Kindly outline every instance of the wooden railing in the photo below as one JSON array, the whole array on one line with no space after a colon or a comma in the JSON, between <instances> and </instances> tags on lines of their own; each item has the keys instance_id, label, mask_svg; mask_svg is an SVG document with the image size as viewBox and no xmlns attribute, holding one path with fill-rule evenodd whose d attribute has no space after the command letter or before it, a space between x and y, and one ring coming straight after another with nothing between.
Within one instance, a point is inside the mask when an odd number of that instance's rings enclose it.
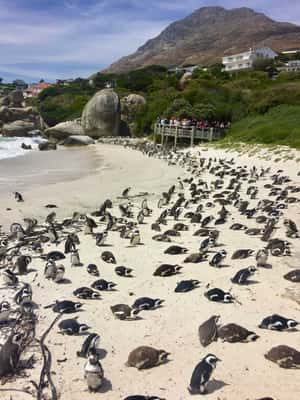
<instances>
[{"instance_id":1,"label":"wooden railing","mask_svg":"<svg viewBox=\"0 0 300 400\"><path fill-rule=\"evenodd\" d=\"M196 139L197 140L208 141L212 141L220 139L224 132L224 129L208 128L199 128L195 126L177 126L160 124L156 124L154 128L155 140L156 142L157 136L161 136L161 144L164 145L167 141L169 136L174 138L174 147L176 147L178 139L183 138L189 138L191 146L193 146Z\"/></svg>"}]
</instances>

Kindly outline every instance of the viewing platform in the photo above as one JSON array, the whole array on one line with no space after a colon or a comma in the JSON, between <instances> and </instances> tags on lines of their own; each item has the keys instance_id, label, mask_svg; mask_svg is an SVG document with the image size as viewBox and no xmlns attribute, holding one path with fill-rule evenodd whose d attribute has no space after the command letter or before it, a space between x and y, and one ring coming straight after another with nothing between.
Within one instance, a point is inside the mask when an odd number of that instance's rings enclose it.
<instances>
[{"instance_id":1,"label":"viewing platform","mask_svg":"<svg viewBox=\"0 0 300 400\"><path fill-rule=\"evenodd\" d=\"M199 128L195 126L178 126L170 125L156 124L154 128L154 140L156 144L159 135L161 139L161 145L165 145L168 141L168 137L174 138L174 146L176 149L179 138L186 138L190 139L190 145L193 146L196 140L203 141L213 141L218 140L225 134L225 129L217 129L212 127L206 128Z\"/></svg>"}]
</instances>

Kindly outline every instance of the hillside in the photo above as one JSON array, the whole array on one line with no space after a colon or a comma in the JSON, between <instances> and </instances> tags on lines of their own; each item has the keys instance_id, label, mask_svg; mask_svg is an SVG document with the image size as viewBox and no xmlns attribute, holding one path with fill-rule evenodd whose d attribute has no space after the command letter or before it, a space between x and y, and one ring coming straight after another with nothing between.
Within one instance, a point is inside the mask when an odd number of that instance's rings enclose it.
<instances>
[{"instance_id":1,"label":"hillside","mask_svg":"<svg viewBox=\"0 0 300 400\"><path fill-rule=\"evenodd\" d=\"M276 22L265 15L248 8L240 8L228 10L221 7L203 7L183 19L171 24L157 37L148 41L133 54L123 58L113 64L102 72L111 73L120 73L151 65L159 65L166 66L192 64L210 65L221 61L223 55L244 51L251 47L268 46L279 52L291 48L300 48L300 26L288 23Z\"/></svg>"}]
</instances>

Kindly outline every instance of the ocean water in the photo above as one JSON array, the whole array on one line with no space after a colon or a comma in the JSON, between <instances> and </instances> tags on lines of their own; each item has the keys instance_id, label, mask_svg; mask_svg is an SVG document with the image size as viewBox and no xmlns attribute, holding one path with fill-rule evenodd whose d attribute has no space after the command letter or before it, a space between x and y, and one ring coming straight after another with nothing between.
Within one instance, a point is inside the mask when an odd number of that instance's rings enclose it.
<instances>
[{"instance_id":1,"label":"ocean water","mask_svg":"<svg viewBox=\"0 0 300 400\"><path fill-rule=\"evenodd\" d=\"M0 135L0 160L10 158L21 156L29 152L31 150L25 150L21 148L22 143L25 143L27 145L31 145L33 150L38 150L38 144L44 141L45 139L38 137L29 138L21 137L4 137Z\"/></svg>"}]
</instances>

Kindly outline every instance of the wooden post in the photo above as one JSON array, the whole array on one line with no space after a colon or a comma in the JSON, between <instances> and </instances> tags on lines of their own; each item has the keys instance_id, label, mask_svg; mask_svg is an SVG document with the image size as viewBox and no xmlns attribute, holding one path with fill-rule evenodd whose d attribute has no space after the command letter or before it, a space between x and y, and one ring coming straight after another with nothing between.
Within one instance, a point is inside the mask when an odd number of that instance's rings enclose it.
<instances>
[{"instance_id":1,"label":"wooden post","mask_svg":"<svg viewBox=\"0 0 300 400\"><path fill-rule=\"evenodd\" d=\"M178 126L176 126L175 129L174 145L174 147L175 151L177 147L178 130Z\"/></svg>"},{"instance_id":2,"label":"wooden post","mask_svg":"<svg viewBox=\"0 0 300 400\"><path fill-rule=\"evenodd\" d=\"M194 143L194 139L196 127L194 126L193 125L191 132L191 137L190 146L193 147Z\"/></svg>"},{"instance_id":3,"label":"wooden post","mask_svg":"<svg viewBox=\"0 0 300 400\"><path fill-rule=\"evenodd\" d=\"M212 141L213 139L214 128L210 128L209 141Z\"/></svg>"},{"instance_id":4,"label":"wooden post","mask_svg":"<svg viewBox=\"0 0 300 400\"><path fill-rule=\"evenodd\" d=\"M160 131L161 129L161 144L163 147L164 143L164 126L161 126Z\"/></svg>"},{"instance_id":5,"label":"wooden post","mask_svg":"<svg viewBox=\"0 0 300 400\"><path fill-rule=\"evenodd\" d=\"M154 146L156 143L156 138L158 125L156 124L155 123L154 130Z\"/></svg>"}]
</instances>

